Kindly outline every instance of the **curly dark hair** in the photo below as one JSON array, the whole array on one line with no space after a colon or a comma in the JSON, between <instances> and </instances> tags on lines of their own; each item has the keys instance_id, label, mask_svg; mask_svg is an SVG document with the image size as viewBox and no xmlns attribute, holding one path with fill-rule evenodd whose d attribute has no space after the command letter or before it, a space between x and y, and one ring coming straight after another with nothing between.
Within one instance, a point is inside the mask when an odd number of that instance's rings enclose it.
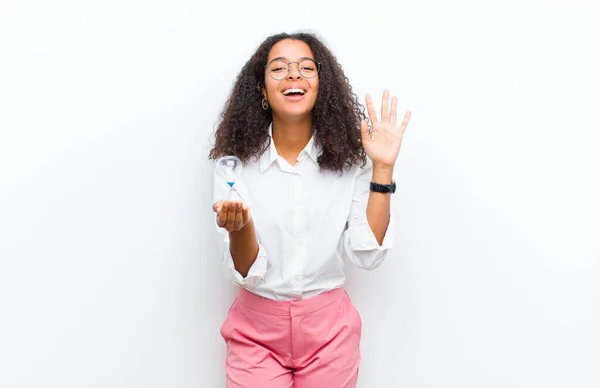
<instances>
[{"instance_id":1,"label":"curly dark hair","mask_svg":"<svg viewBox=\"0 0 600 388\"><path fill-rule=\"evenodd\" d=\"M225 105L215 132L215 144L209 155L209 159L217 159L226 155L236 155L246 164L253 156L257 159L268 148L269 126L272 121L272 111L262 109L261 102L263 97L259 89L265 85L265 69L269 53L274 44L284 39L300 40L306 43L311 49L316 60L321 63L317 98L312 114L315 142L322 147L322 153L317 160L321 170L343 171L360 163L363 167L366 163L366 154L361 143L360 120L368 121L364 110L336 58L328 48L313 33L281 33L268 37L258 48L241 70Z\"/></svg>"}]
</instances>

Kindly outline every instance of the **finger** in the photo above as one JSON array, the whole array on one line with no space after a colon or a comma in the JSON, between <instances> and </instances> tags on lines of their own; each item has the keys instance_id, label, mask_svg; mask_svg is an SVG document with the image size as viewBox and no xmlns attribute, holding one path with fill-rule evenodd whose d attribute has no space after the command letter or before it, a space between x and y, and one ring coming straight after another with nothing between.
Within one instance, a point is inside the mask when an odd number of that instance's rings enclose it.
<instances>
[{"instance_id":1,"label":"finger","mask_svg":"<svg viewBox=\"0 0 600 388\"><path fill-rule=\"evenodd\" d=\"M411 116L411 112L409 111L408 110L405 114L403 119L399 127L399 133L400 137L402 137L405 131Z\"/></svg>"},{"instance_id":2,"label":"finger","mask_svg":"<svg viewBox=\"0 0 600 388\"><path fill-rule=\"evenodd\" d=\"M395 95L393 98L392 96L391 108L390 119L390 123L395 126L396 125L397 111L397 98Z\"/></svg>"},{"instance_id":3,"label":"finger","mask_svg":"<svg viewBox=\"0 0 600 388\"><path fill-rule=\"evenodd\" d=\"M233 230L240 230L241 226L241 218L242 208L241 210L242 205L240 203L236 203L234 209L232 217L231 216L232 222L232 226Z\"/></svg>"},{"instance_id":4,"label":"finger","mask_svg":"<svg viewBox=\"0 0 600 388\"><path fill-rule=\"evenodd\" d=\"M384 121L388 121L389 119L389 90L385 90L383 94L382 100L381 115L381 120Z\"/></svg>"},{"instance_id":5,"label":"finger","mask_svg":"<svg viewBox=\"0 0 600 388\"><path fill-rule=\"evenodd\" d=\"M365 100L366 102L367 109L368 115L372 125L376 122L378 121L377 117L370 94L366 94Z\"/></svg>"},{"instance_id":6,"label":"finger","mask_svg":"<svg viewBox=\"0 0 600 388\"><path fill-rule=\"evenodd\" d=\"M250 221L250 211L249 209L245 204L242 209L243 211L243 225L247 225Z\"/></svg>"},{"instance_id":7,"label":"finger","mask_svg":"<svg viewBox=\"0 0 600 388\"><path fill-rule=\"evenodd\" d=\"M239 202L236 209L235 218L235 222L234 224L235 230L239 230L242 228L243 224L243 215L242 204L240 203Z\"/></svg>"},{"instance_id":8,"label":"finger","mask_svg":"<svg viewBox=\"0 0 600 388\"><path fill-rule=\"evenodd\" d=\"M237 205L235 203L231 203L228 209L227 218L225 228L229 231L233 231L235 226L235 222Z\"/></svg>"},{"instance_id":9,"label":"finger","mask_svg":"<svg viewBox=\"0 0 600 388\"><path fill-rule=\"evenodd\" d=\"M229 204L226 202L224 202L218 214L218 225L223 228L226 224L228 215Z\"/></svg>"},{"instance_id":10,"label":"finger","mask_svg":"<svg viewBox=\"0 0 600 388\"><path fill-rule=\"evenodd\" d=\"M215 203L213 206L213 211L217 213L219 212L220 208L221 208L224 201L222 200L220 200L216 202Z\"/></svg>"},{"instance_id":11,"label":"finger","mask_svg":"<svg viewBox=\"0 0 600 388\"><path fill-rule=\"evenodd\" d=\"M361 138L363 143L367 142L369 140L370 136L369 129L367 124L366 121L362 120L361 121Z\"/></svg>"}]
</instances>

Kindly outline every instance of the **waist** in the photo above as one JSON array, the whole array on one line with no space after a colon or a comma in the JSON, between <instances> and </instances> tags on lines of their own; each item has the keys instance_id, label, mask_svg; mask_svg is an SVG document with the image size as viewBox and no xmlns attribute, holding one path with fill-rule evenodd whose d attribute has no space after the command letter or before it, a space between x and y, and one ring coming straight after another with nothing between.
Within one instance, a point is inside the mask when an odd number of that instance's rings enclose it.
<instances>
[{"instance_id":1,"label":"waist","mask_svg":"<svg viewBox=\"0 0 600 388\"><path fill-rule=\"evenodd\" d=\"M255 288L248 288L250 293L269 299L278 301L291 300L310 299L332 290L343 287L345 283L345 275L342 269L338 270L321 271L319 275L307 274L304 276L298 276L278 277L276 273L268 273L264 280L258 284Z\"/></svg>"},{"instance_id":2,"label":"waist","mask_svg":"<svg viewBox=\"0 0 600 388\"><path fill-rule=\"evenodd\" d=\"M322 309L344 297L348 297L344 288L336 288L332 290L324 292L312 297L304 299L284 300L276 300L267 298L253 293L240 287L237 298L237 302L248 308L265 314L287 316L297 316L313 312Z\"/></svg>"}]
</instances>

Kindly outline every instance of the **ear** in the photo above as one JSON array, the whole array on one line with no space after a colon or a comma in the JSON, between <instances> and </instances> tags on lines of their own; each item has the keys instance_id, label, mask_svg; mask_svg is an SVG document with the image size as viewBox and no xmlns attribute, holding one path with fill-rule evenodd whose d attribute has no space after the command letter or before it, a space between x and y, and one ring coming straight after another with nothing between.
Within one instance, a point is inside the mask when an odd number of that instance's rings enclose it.
<instances>
[{"instance_id":1,"label":"ear","mask_svg":"<svg viewBox=\"0 0 600 388\"><path fill-rule=\"evenodd\" d=\"M266 89L266 88L259 83L257 86L257 90L260 92L263 97L263 98L267 98Z\"/></svg>"}]
</instances>

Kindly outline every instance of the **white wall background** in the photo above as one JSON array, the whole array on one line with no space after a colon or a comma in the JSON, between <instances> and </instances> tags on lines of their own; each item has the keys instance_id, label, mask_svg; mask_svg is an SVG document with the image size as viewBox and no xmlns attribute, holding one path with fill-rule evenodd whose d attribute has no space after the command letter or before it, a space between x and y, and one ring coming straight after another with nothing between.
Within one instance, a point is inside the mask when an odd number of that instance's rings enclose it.
<instances>
[{"instance_id":1,"label":"white wall background","mask_svg":"<svg viewBox=\"0 0 600 388\"><path fill-rule=\"evenodd\" d=\"M237 72L264 37L274 32L310 29L319 33L336 53L358 94L379 94L388 87L399 96L401 109L414 111L395 173L400 190L394 197L393 211L398 220L397 245L381 269L366 273L349 266L348 289L364 320L363 359L359 387L462 388L600 387L600 151L600 56L598 47L600 6L592 0L448 1L347 2L337 5L316 2L230 1L222 5L185 0L84 2L61 0L48 2L0 1L0 388L224 387L224 345L218 330L236 290L225 281L216 252L211 204L213 168L207 160L209 137Z\"/></svg>"}]
</instances>

